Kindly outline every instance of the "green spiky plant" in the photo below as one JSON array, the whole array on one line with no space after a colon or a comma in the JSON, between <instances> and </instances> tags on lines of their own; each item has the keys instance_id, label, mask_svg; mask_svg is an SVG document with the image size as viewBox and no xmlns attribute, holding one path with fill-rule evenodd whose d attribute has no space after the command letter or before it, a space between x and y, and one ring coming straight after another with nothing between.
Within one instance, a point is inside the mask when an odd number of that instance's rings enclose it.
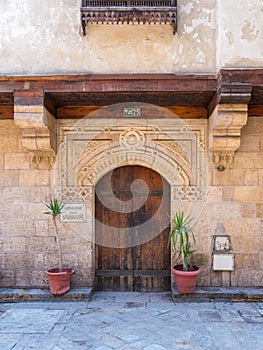
<instances>
[{"instance_id":1,"label":"green spiky plant","mask_svg":"<svg viewBox=\"0 0 263 350\"><path fill-rule=\"evenodd\" d=\"M61 213L64 206L64 205L61 201L56 198L52 197L49 203L45 203L45 206L50 210L43 213L51 216L54 224L56 239L57 246L58 250L59 260L59 271L63 271L63 263L61 246L58 232L57 219L58 217Z\"/></svg>"},{"instance_id":2,"label":"green spiky plant","mask_svg":"<svg viewBox=\"0 0 263 350\"><path fill-rule=\"evenodd\" d=\"M194 232L192 226L191 228L191 223L192 219L190 215L185 217L184 212L177 212L172 220L171 228L168 239L168 244L172 244L173 249L177 258L177 263L182 262L184 271L189 271L193 270L193 265L191 259L192 255L198 249L195 249L196 243Z\"/></svg>"}]
</instances>

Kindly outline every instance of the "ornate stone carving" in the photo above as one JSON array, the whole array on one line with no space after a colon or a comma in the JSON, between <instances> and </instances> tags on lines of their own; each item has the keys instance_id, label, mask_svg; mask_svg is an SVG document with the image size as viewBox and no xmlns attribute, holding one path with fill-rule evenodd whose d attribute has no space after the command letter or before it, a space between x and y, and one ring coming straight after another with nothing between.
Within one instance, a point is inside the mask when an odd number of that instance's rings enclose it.
<instances>
[{"instance_id":1,"label":"ornate stone carving","mask_svg":"<svg viewBox=\"0 0 263 350\"><path fill-rule=\"evenodd\" d=\"M15 104L14 105L14 118L15 124L21 128L22 132L22 145L32 154L32 167L38 169L49 169L52 167L56 150L56 123L54 117L48 112L44 106L40 104L34 105L28 105L30 95L23 92L16 92L14 95ZM35 100L39 102L43 102L43 91L35 92Z\"/></svg>"},{"instance_id":2,"label":"ornate stone carving","mask_svg":"<svg viewBox=\"0 0 263 350\"><path fill-rule=\"evenodd\" d=\"M85 149L85 153L88 153L104 144L110 141L110 140L93 140L89 141Z\"/></svg>"},{"instance_id":3,"label":"ornate stone carving","mask_svg":"<svg viewBox=\"0 0 263 350\"><path fill-rule=\"evenodd\" d=\"M133 127L131 127L121 133L119 139L121 145L126 148L130 150L135 150L140 148L144 146L145 140L145 135L139 130Z\"/></svg>"},{"instance_id":4,"label":"ornate stone carving","mask_svg":"<svg viewBox=\"0 0 263 350\"><path fill-rule=\"evenodd\" d=\"M173 189L172 199L176 201L185 201L189 202L196 201L202 201L204 200L206 195L207 189L199 186L175 186Z\"/></svg>"},{"instance_id":5,"label":"ornate stone carving","mask_svg":"<svg viewBox=\"0 0 263 350\"><path fill-rule=\"evenodd\" d=\"M81 141L75 140L74 139L73 146L73 159L72 163L73 167L78 163L85 149L87 142L84 140L79 140Z\"/></svg>"},{"instance_id":6,"label":"ornate stone carving","mask_svg":"<svg viewBox=\"0 0 263 350\"><path fill-rule=\"evenodd\" d=\"M81 169L77 175L77 177L76 181L79 187L79 184L81 184L81 186L83 186L87 184L90 185L94 185L94 169L89 167L90 166L85 166L81 168Z\"/></svg>"},{"instance_id":7,"label":"ornate stone carving","mask_svg":"<svg viewBox=\"0 0 263 350\"><path fill-rule=\"evenodd\" d=\"M85 202L93 200L92 199L92 187L90 186L80 186L82 187L78 188L78 191L81 197Z\"/></svg>"},{"instance_id":8,"label":"ornate stone carving","mask_svg":"<svg viewBox=\"0 0 263 350\"><path fill-rule=\"evenodd\" d=\"M58 120L58 127L59 141L63 142L60 147L56 159L57 172L56 176L59 192L65 201L76 203L84 202L86 206L89 225L82 229L92 237L96 235L94 222L96 216L95 209L95 186L102 177L118 167L129 165L140 165L154 170L163 176L170 185L171 216L178 208L186 210L197 220L205 202L207 186L206 141L207 133L205 120L190 120L187 125L183 120L164 120L160 118L152 120L129 121L122 122L118 119L103 120L103 126L99 120L91 119L80 120L74 125L67 120Z\"/></svg>"},{"instance_id":9,"label":"ornate stone carving","mask_svg":"<svg viewBox=\"0 0 263 350\"><path fill-rule=\"evenodd\" d=\"M62 186L64 187L60 187L59 192L64 201L75 202L81 201L82 200L85 202L92 201L92 187L86 186L79 186L81 187L73 186Z\"/></svg>"},{"instance_id":10,"label":"ornate stone carving","mask_svg":"<svg viewBox=\"0 0 263 350\"><path fill-rule=\"evenodd\" d=\"M214 152L213 155L213 161L215 165L215 167L222 171L225 168L230 168L234 160L234 152ZM225 167L223 168L221 167Z\"/></svg>"},{"instance_id":11,"label":"ornate stone carving","mask_svg":"<svg viewBox=\"0 0 263 350\"><path fill-rule=\"evenodd\" d=\"M117 167L125 165L131 165L135 164L149 167L164 174L170 183L188 185L196 182L193 175L191 165L186 162L178 161L178 156L175 152L168 161L167 151L163 148L156 152L156 147L154 142L150 142L142 149L131 150L124 148L118 143L113 142L108 145L109 149L104 149L104 146L98 149L95 157L88 156L83 158L77 173L76 182L78 186L86 185L85 186L95 185L96 183L103 175Z\"/></svg>"},{"instance_id":12,"label":"ornate stone carving","mask_svg":"<svg viewBox=\"0 0 263 350\"><path fill-rule=\"evenodd\" d=\"M46 127L38 127L34 128L33 127L29 128L22 128L22 144L27 150L32 151L48 151L55 150L51 147L50 138L50 132L48 128Z\"/></svg>"},{"instance_id":13,"label":"ornate stone carving","mask_svg":"<svg viewBox=\"0 0 263 350\"><path fill-rule=\"evenodd\" d=\"M66 127L62 124L61 132L64 134L64 140L67 144L64 150L59 152L60 168L67 175L66 179L60 179L63 186L74 186L75 183L78 188L82 186L94 186L99 179L106 173L119 166L136 164L149 167L165 175L166 179L171 183L184 186L195 185L201 186L205 180L200 174L203 163L201 160L203 153L202 147L198 147L200 137L205 135L204 131L200 124L194 123L190 128L180 124L168 124L161 128L161 123L152 126L140 124L122 125L116 123L105 124L102 129L96 124L92 125L92 121L85 120L85 139L82 133L77 132L80 128L78 124L70 128ZM172 152L168 155L167 148ZM71 165L71 169L66 165ZM157 144L162 147L156 147Z\"/></svg>"},{"instance_id":14,"label":"ornate stone carving","mask_svg":"<svg viewBox=\"0 0 263 350\"><path fill-rule=\"evenodd\" d=\"M174 140L154 140L154 142L160 145L169 149L179 155L188 163L189 161L189 157L187 157L187 156L180 145Z\"/></svg>"},{"instance_id":15,"label":"ornate stone carving","mask_svg":"<svg viewBox=\"0 0 263 350\"><path fill-rule=\"evenodd\" d=\"M212 153L212 159L218 169L224 170L223 167L230 167L233 162L235 152L237 151L240 146L240 139L241 131L242 127L246 124L247 120L247 105L243 104L234 105L232 104L224 104L222 105L218 105L215 109L209 120L210 142L210 150Z\"/></svg>"},{"instance_id":16,"label":"ornate stone carving","mask_svg":"<svg viewBox=\"0 0 263 350\"><path fill-rule=\"evenodd\" d=\"M54 163L55 157L55 153L52 151L48 152L36 151L35 152L31 152L32 168L37 169L51 169Z\"/></svg>"}]
</instances>

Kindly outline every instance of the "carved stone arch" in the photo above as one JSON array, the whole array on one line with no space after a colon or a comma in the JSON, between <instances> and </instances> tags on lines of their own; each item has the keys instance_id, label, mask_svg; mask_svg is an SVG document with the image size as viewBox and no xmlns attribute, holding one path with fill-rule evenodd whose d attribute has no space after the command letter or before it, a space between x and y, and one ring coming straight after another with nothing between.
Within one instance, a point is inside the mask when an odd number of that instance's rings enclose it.
<instances>
[{"instance_id":1,"label":"carved stone arch","mask_svg":"<svg viewBox=\"0 0 263 350\"><path fill-rule=\"evenodd\" d=\"M155 171L165 178L171 187L171 210L172 216L177 208L186 210L188 206L193 213L193 206L197 218L204 201L207 189L206 182L207 177L206 170L206 123L202 121L190 121L186 123L175 116L169 116L165 120L161 118L151 119L139 118L124 119L120 116L123 111L123 105L115 105L100 111L96 118L85 118L70 127L62 123L60 129L61 141L61 147L57 161L58 169L57 182L64 199L70 202L84 202L90 215L90 223L94 218L94 206L95 186L102 177L115 168L130 165L137 165L146 167ZM156 116L156 108L161 117L163 110L155 106L143 105L142 112L148 115L154 112Z\"/></svg>"},{"instance_id":2,"label":"carved stone arch","mask_svg":"<svg viewBox=\"0 0 263 350\"><path fill-rule=\"evenodd\" d=\"M115 142L105 142L94 150L87 147L87 151L82 156L77 167L76 185L80 188L87 186L94 186L104 175L118 167L129 165L139 165L144 166L156 171L166 179L171 186L194 186L194 178L191 169L191 167L181 155L153 142L149 142L143 147L132 150L123 149L118 142L114 141Z\"/></svg>"}]
</instances>

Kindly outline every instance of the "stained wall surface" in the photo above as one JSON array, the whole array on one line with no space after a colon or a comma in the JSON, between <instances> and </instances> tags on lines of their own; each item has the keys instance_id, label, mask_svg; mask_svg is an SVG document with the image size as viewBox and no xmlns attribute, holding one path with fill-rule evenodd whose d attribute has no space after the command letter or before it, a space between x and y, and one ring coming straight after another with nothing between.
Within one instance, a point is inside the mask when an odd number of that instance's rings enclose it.
<instances>
[{"instance_id":1,"label":"stained wall surface","mask_svg":"<svg viewBox=\"0 0 263 350\"><path fill-rule=\"evenodd\" d=\"M234 2L225 0L221 1L212 0L192 1L182 0L178 2L178 32L173 36L171 25L88 25L86 37L82 35L80 20L80 0L62 0L58 2L48 0L44 2L40 0L12 1L2 0L0 4L0 69L2 74L70 73L77 72L93 73L170 72L215 72L219 66L228 66L248 67L262 65L263 57L262 52L263 24L261 20L263 5L260 0L252 0L248 2L240 0Z\"/></svg>"},{"instance_id":2,"label":"stained wall surface","mask_svg":"<svg viewBox=\"0 0 263 350\"><path fill-rule=\"evenodd\" d=\"M219 62L218 61L219 67L259 67L263 65L263 2L260 0L253 0L247 1L241 0L233 1L223 0L218 2L218 18L220 51L218 52Z\"/></svg>"},{"instance_id":3,"label":"stained wall surface","mask_svg":"<svg viewBox=\"0 0 263 350\"><path fill-rule=\"evenodd\" d=\"M149 72L206 71L214 71L216 64L215 56L216 48L216 0L202 0L202 7L195 1L179 1L179 19L178 32L174 37L171 25L92 25L87 27L87 36L83 38L80 22L80 0L64 0L57 2L51 1L32 0L22 1L16 0L14 1L1 1L0 8L1 17L0 32L0 47L1 51L0 64L2 73L17 73L30 74L39 73L90 72L94 73ZM9 56L9 60L4 59Z\"/></svg>"},{"instance_id":4,"label":"stained wall surface","mask_svg":"<svg viewBox=\"0 0 263 350\"><path fill-rule=\"evenodd\" d=\"M263 24L261 20L263 5L260 0L252 0L248 2L241 0L230 2L226 0L178 1L178 32L173 36L171 25L90 25L87 29L87 36L83 37L80 24L80 0L63 0L59 2L34 0L21 1L17 0L10 2L5 0L0 3L1 20L0 27L0 59L1 73L18 73L22 74L78 72L103 73L159 72L215 72L218 67L252 67L262 65L263 57L262 52ZM9 60L4 59L9 56Z\"/></svg>"}]
</instances>

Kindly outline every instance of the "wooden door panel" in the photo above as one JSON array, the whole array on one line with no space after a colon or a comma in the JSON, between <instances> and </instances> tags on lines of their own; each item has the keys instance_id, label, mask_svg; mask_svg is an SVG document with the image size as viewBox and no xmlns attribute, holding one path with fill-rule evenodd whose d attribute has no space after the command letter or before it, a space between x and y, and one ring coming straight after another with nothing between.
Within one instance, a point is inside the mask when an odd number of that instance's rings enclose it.
<instances>
[{"instance_id":1,"label":"wooden door panel","mask_svg":"<svg viewBox=\"0 0 263 350\"><path fill-rule=\"evenodd\" d=\"M96 269L97 289L102 290L141 291L161 291L170 289L170 250L167 246L167 240L169 232L169 226L164 230L169 217L170 203L170 188L168 183L157 173L150 169L139 166L127 166L116 169L102 178L96 187L96 236L100 234L104 245L100 244L101 239L96 242L95 254L96 258ZM124 248L116 248L116 246L124 246Z\"/></svg>"}]
</instances>

